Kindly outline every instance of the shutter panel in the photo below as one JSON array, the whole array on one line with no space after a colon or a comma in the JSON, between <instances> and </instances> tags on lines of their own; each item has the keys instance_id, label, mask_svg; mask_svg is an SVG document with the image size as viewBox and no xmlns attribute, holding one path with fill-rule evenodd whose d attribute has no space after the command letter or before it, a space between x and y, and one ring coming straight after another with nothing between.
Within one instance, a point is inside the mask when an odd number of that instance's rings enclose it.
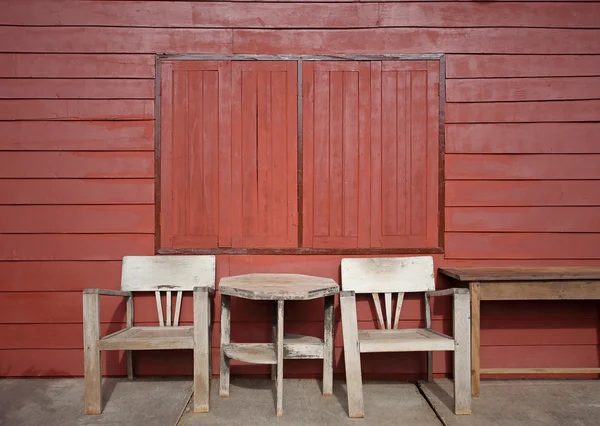
<instances>
[{"instance_id":1,"label":"shutter panel","mask_svg":"<svg viewBox=\"0 0 600 426\"><path fill-rule=\"evenodd\" d=\"M303 67L303 246L319 248L352 248L369 246L369 197L370 91L370 71L368 62L318 61L305 61Z\"/></svg>"},{"instance_id":2,"label":"shutter panel","mask_svg":"<svg viewBox=\"0 0 600 426\"><path fill-rule=\"evenodd\" d=\"M230 155L230 98L230 63L223 61L166 61L161 64L161 246L173 248L203 248L226 247L231 246L230 221L230 176L231 172Z\"/></svg>"},{"instance_id":3,"label":"shutter panel","mask_svg":"<svg viewBox=\"0 0 600 426\"><path fill-rule=\"evenodd\" d=\"M259 248L297 247L298 242L297 207L297 64L291 61L239 61L232 64L232 197L232 242L234 247Z\"/></svg>"},{"instance_id":4,"label":"shutter panel","mask_svg":"<svg viewBox=\"0 0 600 426\"><path fill-rule=\"evenodd\" d=\"M371 246L389 248L438 247L438 210L439 114L439 61L385 61L372 63L372 107L371 184L372 195L371 216Z\"/></svg>"}]
</instances>

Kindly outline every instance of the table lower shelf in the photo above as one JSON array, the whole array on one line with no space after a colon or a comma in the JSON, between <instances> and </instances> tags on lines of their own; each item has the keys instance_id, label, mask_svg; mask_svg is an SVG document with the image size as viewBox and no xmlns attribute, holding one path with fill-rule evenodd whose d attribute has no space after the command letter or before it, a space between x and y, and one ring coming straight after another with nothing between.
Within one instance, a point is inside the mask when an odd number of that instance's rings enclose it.
<instances>
[{"instance_id":1,"label":"table lower shelf","mask_svg":"<svg viewBox=\"0 0 600 426\"><path fill-rule=\"evenodd\" d=\"M228 358L238 360L243 362L259 364L276 364L277 360L276 349L274 343L231 343L223 346L223 351ZM284 359L323 359L324 351L324 347L323 340L316 337L289 334L284 336L284 342L283 347L284 355Z\"/></svg>"}]
</instances>

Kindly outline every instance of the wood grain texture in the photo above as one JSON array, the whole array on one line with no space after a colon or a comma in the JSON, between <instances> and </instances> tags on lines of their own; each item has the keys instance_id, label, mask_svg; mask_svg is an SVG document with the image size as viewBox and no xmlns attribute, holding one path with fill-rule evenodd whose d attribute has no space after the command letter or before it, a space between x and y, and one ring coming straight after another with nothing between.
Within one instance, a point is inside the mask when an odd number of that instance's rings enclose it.
<instances>
[{"instance_id":1,"label":"wood grain texture","mask_svg":"<svg viewBox=\"0 0 600 426\"><path fill-rule=\"evenodd\" d=\"M443 274L462 281L523 281L527 280L536 281L542 281L553 280L557 281L588 280L600 279L600 267L571 267L547 266L545 267L492 267L484 268L480 267L462 268L440 268L439 272Z\"/></svg>"},{"instance_id":2,"label":"wood grain texture","mask_svg":"<svg viewBox=\"0 0 600 426\"><path fill-rule=\"evenodd\" d=\"M154 179L5 179L0 179L0 203L18 205L41 204L51 205L72 204L154 204Z\"/></svg>"},{"instance_id":3,"label":"wood grain texture","mask_svg":"<svg viewBox=\"0 0 600 426\"><path fill-rule=\"evenodd\" d=\"M108 1L97 1L84 4L76 8L68 7L65 1L35 1L26 6L16 1L9 1L1 24L54 26L59 25L80 26L205 27L266 28L309 28L400 27L404 26L413 27L549 27L572 28L598 28L597 18L600 13L598 6L592 3L575 4L571 3L518 3L514 5L498 4L484 5L457 2L439 3L430 2L399 4L394 2L326 3L321 4L276 2L230 4L223 2L207 2L200 4L182 2L172 5L165 2L143 2L119 4ZM34 8L39 12L32 16L30 7Z\"/></svg>"},{"instance_id":4,"label":"wood grain texture","mask_svg":"<svg viewBox=\"0 0 600 426\"><path fill-rule=\"evenodd\" d=\"M339 286L334 280L326 278L296 274L248 274L222 278L219 283L219 293L226 295L259 300L307 300L334 295L339 292Z\"/></svg>"},{"instance_id":5,"label":"wood grain texture","mask_svg":"<svg viewBox=\"0 0 600 426\"><path fill-rule=\"evenodd\" d=\"M154 154L150 152L68 152L5 152L0 158L0 178L152 178L154 174Z\"/></svg>"},{"instance_id":6,"label":"wood grain texture","mask_svg":"<svg viewBox=\"0 0 600 426\"><path fill-rule=\"evenodd\" d=\"M551 78L525 78L501 78L487 79L483 78L473 79L452 79L447 82L447 94L446 101L451 102L491 102L524 101L565 100L588 99L595 99L600 98L600 77L555 77Z\"/></svg>"},{"instance_id":7,"label":"wood grain texture","mask_svg":"<svg viewBox=\"0 0 600 426\"><path fill-rule=\"evenodd\" d=\"M255 30L233 29L233 53L294 53L327 54L332 52L341 53L398 53L435 53L439 52L458 53L581 54L600 54L600 47L596 41L600 31L592 30L537 29L521 28L410 28L379 28L375 29L335 30L324 32L305 30ZM4 47L0 43L0 51Z\"/></svg>"},{"instance_id":8,"label":"wood grain texture","mask_svg":"<svg viewBox=\"0 0 600 426\"><path fill-rule=\"evenodd\" d=\"M600 113L600 100L580 100L578 101L515 102L465 103L452 103L447 105L446 118L447 123L489 123L496 122L500 123L521 122L564 122L595 121Z\"/></svg>"},{"instance_id":9,"label":"wood grain texture","mask_svg":"<svg viewBox=\"0 0 600 426\"><path fill-rule=\"evenodd\" d=\"M9 100L0 100L0 120L7 120L123 120L146 120L154 118L154 108L152 100L124 100L120 99L102 100L75 100L55 99L51 100L11 99Z\"/></svg>"},{"instance_id":10,"label":"wood grain texture","mask_svg":"<svg viewBox=\"0 0 600 426\"><path fill-rule=\"evenodd\" d=\"M600 208L596 207L565 207L464 207L458 208L450 207L446 208L446 231L451 232L585 232L600 232Z\"/></svg>"},{"instance_id":11,"label":"wood grain texture","mask_svg":"<svg viewBox=\"0 0 600 426\"><path fill-rule=\"evenodd\" d=\"M111 151L128 150L133 151L154 150L154 123L150 121L8 121L0 123L0 131L4 136L0 142L1 150L61 151Z\"/></svg>"},{"instance_id":12,"label":"wood grain texture","mask_svg":"<svg viewBox=\"0 0 600 426\"><path fill-rule=\"evenodd\" d=\"M592 154L550 155L543 154L537 155L493 155L479 154L475 155L453 154L446 156L446 179L479 180L501 180L505 179L538 180L554 179L558 180L571 179L575 180L582 179L600 179L600 168L597 167L600 156Z\"/></svg>"},{"instance_id":13,"label":"wood grain texture","mask_svg":"<svg viewBox=\"0 0 600 426\"><path fill-rule=\"evenodd\" d=\"M451 79L456 78L517 77L554 77L563 76L567 77L578 76L597 76L600 65L600 56L596 55L495 55L472 55L450 54L447 58L447 77Z\"/></svg>"},{"instance_id":14,"label":"wood grain texture","mask_svg":"<svg viewBox=\"0 0 600 426\"><path fill-rule=\"evenodd\" d=\"M154 99L154 82L150 79L66 79L61 78L43 79L8 79L0 78L0 99Z\"/></svg>"},{"instance_id":15,"label":"wood grain texture","mask_svg":"<svg viewBox=\"0 0 600 426\"><path fill-rule=\"evenodd\" d=\"M446 186L446 206L479 206L483 207L490 206L600 206L600 182L593 180L558 180L546 181L540 180L514 181L447 181Z\"/></svg>"},{"instance_id":16,"label":"wood grain texture","mask_svg":"<svg viewBox=\"0 0 600 426\"><path fill-rule=\"evenodd\" d=\"M600 234L594 233L587 234L575 233L555 233L533 234L529 233L507 234L479 233L446 233L446 252L447 258L496 259L525 259L529 258L548 259L598 259L600 255L596 249L600 243Z\"/></svg>"},{"instance_id":17,"label":"wood grain texture","mask_svg":"<svg viewBox=\"0 0 600 426\"><path fill-rule=\"evenodd\" d=\"M484 124L450 124L446 126L446 153L489 154L544 154L563 153L567 154L580 153L600 153L600 144L595 142L600 138L600 123L489 123ZM569 143L565 143L568 139Z\"/></svg>"},{"instance_id":18,"label":"wood grain texture","mask_svg":"<svg viewBox=\"0 0 600 426\"><path fill-rule=\"evenodd\" d=\"M136 54L132 55L112 54L67 54L47 53L43 54L27 53L2 53L0 57L0 77L21 78L145 78L153 79L155 75L155 60L153 55L146 55Z\"/></svg>"},{"instance_id":19,"label":"wood grain texture","mask_svg":"<svg viewBox=\"0 0 600 426\"><path fill-rule=\"evenodd\" d=\"M89 206L55 205L57 206L0 206L0 233L25 233L29 234L44 233L154 233L154 206L150 205Z\"/></svg>"},{"instance_id":20,"label":"wood grain texture","mask_svg":"<svg viewBox=\"0 0 600 426\"><path fill-rule=\"evenodd\" d=\"M120 260L123 256L132 254L147 255L153 254L153 235L149 234L1 234L0 239L0 260L106 260Z\"/></svg>"}]
</instances>

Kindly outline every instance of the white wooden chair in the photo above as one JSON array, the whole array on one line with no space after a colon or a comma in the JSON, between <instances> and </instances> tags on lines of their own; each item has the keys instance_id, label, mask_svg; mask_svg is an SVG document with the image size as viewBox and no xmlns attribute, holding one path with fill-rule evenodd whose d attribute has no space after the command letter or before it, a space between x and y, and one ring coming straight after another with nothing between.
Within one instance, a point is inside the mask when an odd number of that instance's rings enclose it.
<instances>
[{"instance_id":1,"label":"white wooden chair","mask_svg":"<svg viewBox=\"0 0 600 426\"><path fill-rule=\"evenodd\" d=\"M340 295L349 415L351 417L364 417L364 410L360 353L373 352L392 352L427 351L427 380L432 381L432 351L454 351L454 394L456 414L471 414L470 365L470 301L467 289L451 289L435 291L433 260L431 256L400 258L342 258L342 291ZM424 292L426 329L398 329L399 316L405 292ZM430 296L454 295L453 312L454 338L431 329ZM355 294L371 293L377 313L380 330L358 330ZM392 322L392 293L397 293L397 301L394 318ZM385 309L385 322L380 300L380 293L384 293Z\"/></svg>"},{"instance_id":2,"label":"white wooden chair","mask_svg":"<svg viewBox=\"0 0 600 426\"><path fill-rule=\"evenodd\" d=\"M100 351L126 350L128 378L133 379L132 350L155 350L194 349L194 375L193 384L195 412L209 412L210 348L210 304L209 295L214 295L215 283L215 256L128 256L123 259L122 267L121 290L87 289L83 292L84 349L85 414L100 414L102 410L101 403L101 372ZM100 337L99 295L126 297L126 328L106 336ZM159 326L147 327L134 326L133 292L150 291L155 293ZM193 326L180 326L179 321L183 291L193 291ZM166 319L163 315L161 291L166 292ZM172 292L176 292L175 310L172 317Z\"/></svg>"}]
</instances>

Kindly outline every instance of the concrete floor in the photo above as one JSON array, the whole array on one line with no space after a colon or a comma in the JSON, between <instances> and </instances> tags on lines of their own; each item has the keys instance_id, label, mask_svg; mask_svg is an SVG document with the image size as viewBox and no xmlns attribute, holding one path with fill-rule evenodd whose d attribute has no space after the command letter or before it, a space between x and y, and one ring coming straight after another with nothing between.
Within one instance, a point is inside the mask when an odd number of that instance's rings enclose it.
<instances>
[{"instance_id":1,"label":"concrete floor","mask_svg":"<svg viewBox=\"0 0 600 426\"><path fill-rule=\"evenodd\" d=\"M2 379L0 383L0 426L126 425L130 426L257 425L352 425L469 426L489 426L562 425L585 426L600 425L600 380L538 381L524 380L482 381L481 397L473 400L473 414L469 416L453 416L452 381L444 380L416 385L407 383L365 382L364 389L366 418L362 419L348 419L345 382L335 381L333 397L322 397L319 381L286 379L284 383L284 417L275 417L275 395L273 382L262 379L232 379L230 398L218 398L218 380L213 381L211 387L211 413L197 415L191 411L191 380L141 379L130 382L125 379L107 379L103 383L104 411L100 416L84 416L83 411L83 381L79 379Z\"/></svg>"}]
</instances>

